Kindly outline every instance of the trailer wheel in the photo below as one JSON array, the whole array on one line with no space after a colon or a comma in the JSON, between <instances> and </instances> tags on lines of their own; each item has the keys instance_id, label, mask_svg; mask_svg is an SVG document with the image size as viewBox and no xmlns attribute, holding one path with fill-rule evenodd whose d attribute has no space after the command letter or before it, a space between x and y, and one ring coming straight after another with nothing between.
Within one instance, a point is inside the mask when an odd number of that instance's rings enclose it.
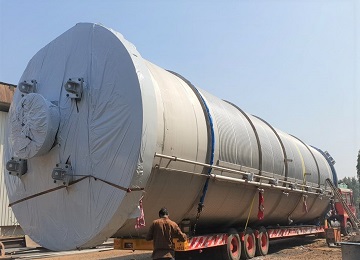
<instances>
[{"instance_id":1,"label":"trailer wheel","mask_svg":"<svg viewBox=\"0 0 360 260\"><path fill-rule=\"evenodd\" d=\"M226 260L239 260L241 255L241 242L238 234L229 234L228 238L227 239L227 244L221 248L222 252L223 259Z\"/></svg>"},{"instance_id":2,"label":"trailer wheel","mask_svg":"<svg viewBox=\"0 0 360 260\"><path fill-rule=\"evenodd\" d=\"M353 227L352 223L348 220L346 223L346 225L343 229L342 227L342 232L344 236L346 236L350 235L353 231Z\"/></svg>"},{"instance_id":3,"label":"trailer wheel","mask_svg":"<svg viewBox=\"0 0 360 260\"><path fill-rule=\"evenodd\" d=\"M254 233L251 228L247 228L244 234L243 248L242 252L243 250L242 258L245 259L250 259L254 257L255 256L256 248L256 242Z\"/></svg>"},{"instance_id":4,"label":"trailer wheel","mask_svg":"<svg viewBox=\"0 0 360 260\"><path fill-rule=\"evenodd\" d=\"M265 227L260 227L260 228L258 231L258 235L256 238L256 255L259 256L263 256L267 255L269 247L269 236Z\"/></svg>"}]
</instances>

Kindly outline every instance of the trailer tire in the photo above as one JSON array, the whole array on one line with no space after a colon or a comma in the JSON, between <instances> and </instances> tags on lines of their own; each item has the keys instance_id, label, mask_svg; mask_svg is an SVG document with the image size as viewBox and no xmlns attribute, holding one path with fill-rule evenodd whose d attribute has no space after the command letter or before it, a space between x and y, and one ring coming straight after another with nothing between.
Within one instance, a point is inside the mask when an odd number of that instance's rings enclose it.
<instances>
[{"instance_id":1,"label":"trailer tire","mask_svg":"<svg viewBox=\"0 0 360 260\"><path fill-rule=\"evenodd\" d=\"M243 246L242 255L242 259L250 259L254 257L256 252L256 242L254 232L249 228L248 227L244 233L244 239L242 244Z\"/></svg>"},{"instance_id":2,"label":"trailer tire","mask_svg":"<svg viewBox=\"0 0 360 260\"><path fill-rule=\"evenodd\" d=\"M353 231L353 226L352 224L348 219L344 228L342 228L342 232L344 236L346 236L350 235Z\"/></svg>"},{"instance_id":3,"label":"trailer tire","mask_svg":"<svg viewBox=\"0 0 360 260\"><path fill-rule=\"evenodd\" d=\"M226 245L221 248L221 252L224 260L239 260L241 255L241 243L240 238L238 234L229 234L228 236Z\"/></svg>"},{"instance_id":4,"label":"trailer tire","mask_svg":"<svg viewBox=\"0 0 360 260\"><path fill-rule=\"evenodd\" d=\"M258 233L256 239L256 255L259 256L263 256L267 255L269 247L269 236L267 231L265 227L261 227L258 229Z\"/></svg>"}]
</instances>

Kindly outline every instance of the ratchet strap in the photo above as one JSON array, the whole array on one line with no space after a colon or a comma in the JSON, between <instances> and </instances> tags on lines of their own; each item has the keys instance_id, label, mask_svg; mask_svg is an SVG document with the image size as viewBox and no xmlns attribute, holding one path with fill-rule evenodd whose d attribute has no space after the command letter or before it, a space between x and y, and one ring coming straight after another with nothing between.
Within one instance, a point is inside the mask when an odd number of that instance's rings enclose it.
<instances>
[{"instance_id":1,"label":"ratchet strap","mask_svg":"<svg viewBox=\"0 0 360 260\"><path fill-rule=\"evenodd\" d=\"M100 178L95 177L91 175L87 175L89 176L84 176L81 178L77 180L70 182L68 186L64 185L59 186L54 188L43 191L29 196L16 201L9 204L9 207L11 207L17 204L46 194L65 188L69 187L85 179L90 178L94 178L95 181L98 180L103 182L111 186L124 191L126 192L137 191L142 191L145 189L143 188L126 188L121 186L107 181Z\"/></svg>"}]
</instances>

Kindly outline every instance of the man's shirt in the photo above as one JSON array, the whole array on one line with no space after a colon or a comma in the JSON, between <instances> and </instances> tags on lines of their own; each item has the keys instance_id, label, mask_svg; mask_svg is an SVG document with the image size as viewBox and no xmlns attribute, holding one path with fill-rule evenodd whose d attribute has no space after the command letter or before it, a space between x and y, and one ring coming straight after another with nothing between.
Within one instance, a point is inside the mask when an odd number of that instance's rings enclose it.
<instances>
[{"instance_id":1,"label":"man's shirt","mask_svg":"<svg viewBox=\"0 0 360 260\"><path fill-rule=\"evenodd\" d=\"M164 217L153 221L146 238L146 240L153 240L154 249L152 256L153 259L171 257L175 257L173 238L178 238L182 241L185 241L187 238L185 234L181 232L181 231L177 224L168 218L168 217Z\"/></svg>"}]
</instances>

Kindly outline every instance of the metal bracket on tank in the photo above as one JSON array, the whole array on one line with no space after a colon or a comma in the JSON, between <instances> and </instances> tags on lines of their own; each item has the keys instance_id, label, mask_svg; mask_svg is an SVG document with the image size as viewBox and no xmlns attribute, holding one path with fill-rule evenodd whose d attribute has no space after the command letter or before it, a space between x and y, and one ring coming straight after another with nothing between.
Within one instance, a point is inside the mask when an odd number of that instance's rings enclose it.
<instances>
[{"instance_id":1,"label":"metal bracket on tank","mask_svg":"<svg viewBox=\"0 0 360 260\"><path fill-rule=\"evenodd\" d=\"M68 186L70 182L72 179L73 173L72 166L69 164L56 164L56 167L53 169L52 174L52 178L54 179L54 183L58 182L56 181L62 182L62 184Z\"/></svg>"},{"instance_id":2,"label":"metal bracket on tank","mask_svg":"<svg viewBox=\"0 0 360 260\"><path fill-rule=\"evenodd\" d=\"M311 190L313 190L311 186L306 186L305 189L306 191L311 192L313 191Z\"/></svg>"},{"instance_id":3,"label":"metal bracket on tank","mask_svg":"<svg viewBox=\"0 0 360 260\"><path fill-rule=\"evenodd\" d=\"M28 160L15 157L12 157L6 164L6 168L8 172L9 170L9 174L15 176L20 177L25 174L27 173L27 161Z\"/></svg>"},{"instance_id":4,"label":"metal bracket on tank","mask_svg":"<svg viewBox=\"0 0 360 260\"><path fill-rule=\"evenodd\" d=\"M289 186L289 188L293 189L297 189L297 184L295 183L290 183Z\"/></svg>"},{"instance_id":5,"label":"metal bracket on tank","mask_svg":"<svg viewBox=\"0 0 360 260\"><path fill-rule=\"evenodd\" d=\"M252 173L244 173L243 175L243 179L247 181L251 181L250 182L254 180L254 174Z\"/></svg>"},{"instance_id":6,"label":"metal bracket on tank","mask_svg":"<svg viewBox=\"0 0 360 260\"><path fill-rule=\"evenodd\" d=\"M19 83L17 89L18 87L19 91L25 94L34 93L36 92L37 81L36 80L32 80L29 82L25 80L23 82Z\"/></svg>"},{"instance_id":7,"label":"metal bracket on tank","mask_svg":"<svg viewBox=\"0 0 360 260\"><path fill-rule=\"evenodd\" d=\"M318 190L318 197L321 201L323 198L324 195L325 197L325 189L321 188Z\"/></svg>"},{"instance_id":8,"label":"metal bracket on tank","mask_svg":"<svg viewBox=\"0 0 360 260\"><path fill-rule=\"evenodd\" d=\"M69 93L66 94L66 96L71 98L73 99L80 100L82 97L83 87L84 83L84 79L82 78L69 78L69 79L64 85L65 90Z\"/></svg>"},{"instance_id":9,"label":"metal bracket on tank","mask_svg":"<svg viewBox=\"0 0 360 260\"><path fill-rule=\"evenodd\" d=\"M277 179L270 179L269 182L269 184L276 186L279 184L279 180Z\"/></svg>"}]
</instances>

